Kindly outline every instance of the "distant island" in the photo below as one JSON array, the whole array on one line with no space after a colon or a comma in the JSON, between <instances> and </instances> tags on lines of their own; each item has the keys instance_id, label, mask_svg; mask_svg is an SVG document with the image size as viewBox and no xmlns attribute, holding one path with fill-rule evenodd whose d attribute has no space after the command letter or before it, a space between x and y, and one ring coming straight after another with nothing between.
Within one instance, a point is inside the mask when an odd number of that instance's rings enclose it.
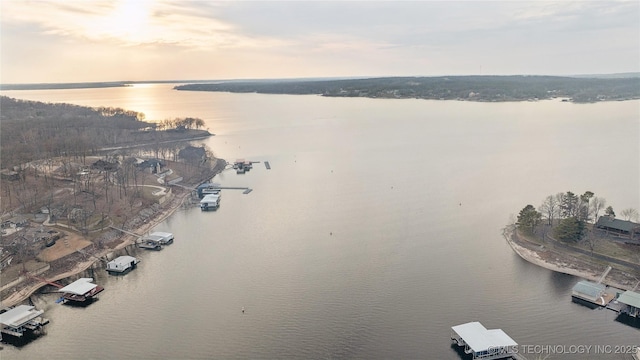
<instances>
[{"instance_id":1,"label":"distant island","mask_svg":"<svg viewBox=\"0 0 640 360\"><path fill-rule=\"evenodd\" d=\"M358 79L320 80L227 81L212 83L197 83L175 86L175 90L200 91L212 91L242 93L286 94L312 94L333 97L402 98L494 102L517 101L531 101L558 98L577 103L589 103L603 101L616 101L640 99L640 77L617 78L538 76L441 76L439 77L389 77Z\"/></svg>"}]
</instances>

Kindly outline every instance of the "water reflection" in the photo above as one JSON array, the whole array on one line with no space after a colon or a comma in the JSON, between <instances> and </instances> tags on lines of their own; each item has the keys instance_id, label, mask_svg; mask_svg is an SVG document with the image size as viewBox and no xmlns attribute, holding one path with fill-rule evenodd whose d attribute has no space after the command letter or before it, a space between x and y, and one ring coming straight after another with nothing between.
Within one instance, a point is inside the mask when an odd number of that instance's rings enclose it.
<instances>
[{"instance_id":1,"label":"water reflection","mask_svg":"<svg viewBox=\"0 0 640 360\"><path fill-rule=\"evenodd\" d=\"M552 293L556 295L556 298L566 298L573 287L576 280L575 276L554 271L550 271L550 289Z\"/></svg>"}]
</instances>

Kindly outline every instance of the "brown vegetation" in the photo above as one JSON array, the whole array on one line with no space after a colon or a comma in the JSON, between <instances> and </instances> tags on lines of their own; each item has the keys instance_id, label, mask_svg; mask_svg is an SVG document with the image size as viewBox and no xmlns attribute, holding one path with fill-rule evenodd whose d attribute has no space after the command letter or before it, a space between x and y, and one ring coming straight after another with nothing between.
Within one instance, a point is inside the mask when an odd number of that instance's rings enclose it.
<instances>
[{"instance_id":1,"label":"brown vegetation","mask_svg":"<svg viewBox=\"0 0 640 360\"><path fill-rule=\"evenodd\" d=\"M3 231L0 240L0 258L4 284L10 283L23 273L33 271L34 264L46 265L49 270L40 277L59 278L66 273L84 269L99 256L119 246L127 237L110 226L136 231L144 231L155 221L167 216L176 206L175 194L181 199L191 192L187 189L209 179L224 168L225 162L214 157L210 148L190 146L189 140L210 135L207 131L182 128L160 131L144 122L141 114L120 109L108 108L92 109L63 104L47 104L2 98L2 165L11 165L11 169L3 172L0 190ZM27 277L18 287L25 289L35 287L39 280ZM18 289L12 285L12 289L4 289L3 298ZM104 145L117 145L107 150ZM182 186L173 186L173 182L179 182Z\"/></svg>"}]
</instances>

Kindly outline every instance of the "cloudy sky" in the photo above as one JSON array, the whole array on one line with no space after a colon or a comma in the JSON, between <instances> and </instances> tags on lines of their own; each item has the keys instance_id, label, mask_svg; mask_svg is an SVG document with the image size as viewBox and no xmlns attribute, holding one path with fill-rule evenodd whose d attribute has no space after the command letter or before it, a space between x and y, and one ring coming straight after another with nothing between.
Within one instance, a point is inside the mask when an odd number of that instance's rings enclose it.
<instances>
[{"instance_id":1,"label":"cloudy sky","mask_svg":"<svg viewBox=\"0 0 640 360\"><path fill-rule=\"evenodd\" d=\"M172 0L164 1L130 0L91 1L86 0L48 1L0 0L1 28L0 82L11 83L197 79L327 77L346 76L423 76L477 74L544 74L557 75L632 72L640 72L640 1L568 1L411 1L203 1Z\"/></svg>"}]
</instances>

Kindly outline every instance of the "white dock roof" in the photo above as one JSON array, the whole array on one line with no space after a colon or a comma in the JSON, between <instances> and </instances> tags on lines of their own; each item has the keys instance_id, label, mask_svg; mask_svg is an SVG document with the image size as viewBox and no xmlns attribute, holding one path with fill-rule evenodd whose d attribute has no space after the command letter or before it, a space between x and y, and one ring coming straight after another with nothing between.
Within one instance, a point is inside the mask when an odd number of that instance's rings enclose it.
<instances>
[{"instance_id":1,"label":"white dock roof","mask_svg":"<svg viewBox=\"0 0 640 360\"><path fill-rule=\"evenodd\" d=\"M500 347L506 347L517 346L518 344L500 329L494 329L488 330L480 322L472 322L460 325L454 326L451 329L460 336L469 347L476 353Z\"/></svg>"},{"instance_id":2,"label":"white dock roof","mask_svg":"<svg viewBox=\"0 0 640 360\"><path fill-rule=\"evenodd\" d=\"M21 326L33 319L41 315L45 311L39 310L35 310L35 306L23 305L19 305L8 311L4 313L0 314L0 324L16 328Z\"/></svg>"},{"instance_id":3,"label":"white dock roof","mask_svg":"<svg viewBox=\"0 0 640 360\"><path fill-rule=\"evenodd\" d=\"M137 260L135 257L129 256L121 256L117 258L116 258L108 263L109 264L125 265L129 264L133 262L137 262Z\"/></svg>"},{"instance_id":4,"label":"white dock roof","mask_svg":"<svg viewBox=\"0 0 640 360\"><path fill-rule=\"evenodd\" d=\"M158 236L164 238L171 238L173 237L173 233L165 232L154 232L149 235L151 236Z\"/></svg>"},{"instance_id":5,"label":"white dock roof","mask_svg":"<svg viewBox=\"0 0 640 360\"><path fill-rule=\"evenodd\" d=\"M209 194L205 196L204 196L202 200L200 202L201 204L204 203L215 201L216 201L221 197L218 195L213 194Z\"/></svg>"},{"instance_id":6,"label":"white dock roof","mask_svg":"<svg viewBox=\"0 0 640 360\"><path fill-rule=\"evenodd\" d=\"M80 278L72 283L58 290L60 292L65 293L69 293L79 295L83 295L95 288L98 285L91 283L94 278Z\"/></svg>"},{"instance_id":7,"label":"white dock roof","mask_svg":"<svg viewBox=\"0 0 640 360\"><path fill-rule=\"evenodd\" d=\"M618 302L620 302L624 304L638 308L640 308L640 293L638 293L631 291L626 291L620 295L618 299Z\"/></svg>"}]
</instances>

